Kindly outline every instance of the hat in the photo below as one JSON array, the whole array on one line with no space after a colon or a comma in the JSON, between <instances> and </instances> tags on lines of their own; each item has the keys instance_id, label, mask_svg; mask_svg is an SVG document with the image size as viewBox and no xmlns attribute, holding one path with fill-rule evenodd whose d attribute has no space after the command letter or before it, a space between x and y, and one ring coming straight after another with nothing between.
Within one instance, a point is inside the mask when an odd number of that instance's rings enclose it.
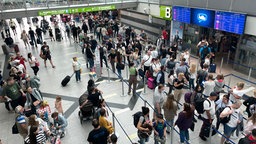
<instances>
[{"instance_id":1,"label":"hat","mask_svg":"<svg viewBox=\"0 0 256 144\"><path fill-rule=\"evenodd\" d=\"M210 95L211 96L217 96L219 95L215 92L211 92Z\"/></svg>"},{"instance_id":2,"label":"hat","mask_svg":"<svg viewBox=\"0 0 256 144\"><path fill-rule=\"evenodd\" d=\"M21 113L20 112L22 108L22 106L18 105L15 109L16 114L17 113Z\"/></svg>"}]
</instances>

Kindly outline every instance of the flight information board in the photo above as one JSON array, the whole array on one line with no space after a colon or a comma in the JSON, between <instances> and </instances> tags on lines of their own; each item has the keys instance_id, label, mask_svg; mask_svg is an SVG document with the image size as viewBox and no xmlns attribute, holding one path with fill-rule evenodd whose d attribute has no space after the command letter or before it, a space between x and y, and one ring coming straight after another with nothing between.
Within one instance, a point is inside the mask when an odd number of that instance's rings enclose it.
<instances>
[{"instance_id":1,"label":"flight information board","mask_svg":"<svg viewBox=\"0 0 256 144\"><path fill-rule=\"evenodd\" d=\"M246 15L244 14L234 13L228 12L216 11L215 18L214 27L215 29L224 31L238 34L242 34L244 33L244 29L245 25Z\"/></svg>"},{"instance_id":2,"label":"flight information board","mask_svg":"<svg viewBox=\"0 0 256 144\"><path fill-rule=\"evenodd\" d=\"M184 7L174 6L172 10L172 14L173 12L172 16L174 21L177 21L190 24L191 14L191 9L186 7Z\"/></svg>"}]
</instances>

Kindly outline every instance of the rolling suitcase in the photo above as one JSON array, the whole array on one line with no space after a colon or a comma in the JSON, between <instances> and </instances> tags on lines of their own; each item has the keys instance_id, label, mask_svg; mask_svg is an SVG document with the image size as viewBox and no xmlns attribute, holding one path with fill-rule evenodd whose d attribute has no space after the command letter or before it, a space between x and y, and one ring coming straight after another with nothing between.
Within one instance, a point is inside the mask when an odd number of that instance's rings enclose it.
<instances>
[{"instance_id":1,"label":"rolling suitcase","mask_svg":"<svg viewBox=\"0 0 256 144\"><path fill-rule=\"evenodd\" d=\"M215 73L216 71L216 64L210 64L209 71L209 73Z\"/></svg>"},{"instance_id":2,"label":"rolling suitcase","mask_svg":"<svg viewBox=\"0 0 256 144\"><path fill-rule=\"evenodd\" d=\"M70 80L71 78L74 74L74 72L71 76L67 75L62 81L61 84L63 87L67 85L67 84Z\"/></svg>"},{"instance_id":3,"label":"rolling suitcase","mask_svg":"<svg viewBox=\"0 0 256 144\"><path fill-rule=\"evenodd\" d=\"M154 79L152 78L148 78L147 84L148 86L148 88L152 89L156 88L154 86Z\"/></svg>"}]
</instances>

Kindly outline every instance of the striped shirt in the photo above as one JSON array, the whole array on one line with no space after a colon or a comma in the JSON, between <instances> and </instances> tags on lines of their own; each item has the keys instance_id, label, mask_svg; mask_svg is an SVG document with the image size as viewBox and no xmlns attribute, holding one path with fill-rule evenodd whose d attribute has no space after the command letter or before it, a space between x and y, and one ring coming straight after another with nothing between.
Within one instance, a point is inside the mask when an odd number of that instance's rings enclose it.
<instances>
[{"instance_id":1,"label":"striped shirt","mask_svg":"<svg viewBox=\"0 0 256 144\"><path fill-rule=\"evenodd\" d=\"M36 139L38 144L45 144L46 143L46 139L45 135L43 131L39 131L37 135L36 134ZM25 140L25 142L26 144L30 144L30 139L28 135Z\"/></svg>"}]
</instances>

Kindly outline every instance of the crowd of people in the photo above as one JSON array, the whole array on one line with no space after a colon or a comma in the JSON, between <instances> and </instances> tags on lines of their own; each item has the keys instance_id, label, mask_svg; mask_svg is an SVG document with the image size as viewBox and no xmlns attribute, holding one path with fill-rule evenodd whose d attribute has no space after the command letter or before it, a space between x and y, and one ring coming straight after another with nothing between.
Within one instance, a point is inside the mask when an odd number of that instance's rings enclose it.
<instances>
[{"instance_id":1,"label":"crowd of people","mask_svg":"<svg viewBox=\"0 0 256 144\"><path fill-rule=\"evenodd\" d=\"M256 141L256 131L255 127L256 119L255 109L256 95L243 102L242 99L245 93L244 88L244 83L240 82L233 88L226 92L222 91L225 83L223 74L219 74L215 77L208 71L211 61L214 56L214 52L208 47L208 42L204 39L199 45L199 54L201 58L201 69L196 72L197 64L190 61L190 54L188 48L184 52L178 53L178 43L175 42L169 47L166 39L168 34L164 29L161 44L156 46L147 38L147 34L143 29L138 35L133 27L126 27L119 22L116 15L111 12L106 13L88 13L84 15L81 28L76 22L65 23L65 30L68 38L73 37L75 43L79 43L86 58L86 64L90 71L95 71L94 60L95 62L95 51L99 49L101 70L103 67L103 61L108 69L110 64L113 73L117 72L118 77L122 79L122 71L127 63L129 67L129 83L128 94L136 97L136 87L139 82L146 85L153 90L153 116L150 120L150 109L142 106L142 110L134 115L134 125L138 131L139 143L143 144L147 142L153 132L155 144L159 143L164 144L172 129L177 126L180 133L180 143L190 143L189 130L195 130L197 120L195 114L203 123L199 135L202 140L206 141L210 134L214 135L221 125L223 125L224 135L221 139L221 144L228 143L228 139L233 135L239 136L242 130L246 135L246 139L250 141ZM40 90L40 80L38 76L39 68L37 57L28 52L28 58L24 58L18 51L15 56L11 56L8 67L10 71L9 76L6 80L1 80L1 98L5 102L5 106L8 111L15 111L17 115L15 119L15 124L19 133L24 139L25 143L42 143L47 141L47 138L53 135L51 121L56 128L61 130L61 137L65 136L65 129L68 124L63 111L60 97L56 97L55 106L56 111L52 113ZM114 132L115 130L112 124L108 118L108 112L104 100L100 95L104 93L97 88L93 80L89 80L88 85L88 98L80 105L80 109L90 101L97 112L97 117L92 120L93 129L89 134L87 140L89 143L96 144L117 143L117 137ZM35 36L42 42L40 57L44 59L45 68L46 66L46 59L50 60L52 68L56 66L52 64L50 49L46 42L43 42L42 33L37 26L36 35L31 27L29 31L29 37L24 30L21 37L27 47L29 38L37 48ZM73 59L72 66L76 76L76 82L81 81L81 65L75 56ZM244 129L241 129L243 122L243 117L240 108L243 103L247 107L246 111L249 118L245 125ZM26 72L26 62L28 62L34 73L34 78ZM212 132L211 127L216 120L216 125ZM53 39L53 33L49 31L49 36ZM169 91L165 93L165 87L169 87ZM181 104L181 99L184 99L185 103ZM89 33L93 33L90 37Z\"/></svg>"}]
</instances>

